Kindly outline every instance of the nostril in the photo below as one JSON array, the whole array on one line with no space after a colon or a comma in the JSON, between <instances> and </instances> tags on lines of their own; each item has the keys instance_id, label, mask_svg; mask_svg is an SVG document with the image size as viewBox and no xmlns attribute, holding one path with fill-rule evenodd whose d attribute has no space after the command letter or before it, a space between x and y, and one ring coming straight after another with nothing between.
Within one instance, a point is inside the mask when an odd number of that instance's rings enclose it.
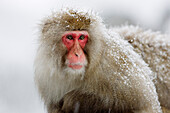
<instances>
[{"instance_id":1,"label":"nostril","mask_svg":"<svg viewBox=\"0 0 170 113\"><path fill-rule=\"evenodd\" d=\"M78 54L76 53L75 54L78 58Z\"/></svg>"}]
</instances>

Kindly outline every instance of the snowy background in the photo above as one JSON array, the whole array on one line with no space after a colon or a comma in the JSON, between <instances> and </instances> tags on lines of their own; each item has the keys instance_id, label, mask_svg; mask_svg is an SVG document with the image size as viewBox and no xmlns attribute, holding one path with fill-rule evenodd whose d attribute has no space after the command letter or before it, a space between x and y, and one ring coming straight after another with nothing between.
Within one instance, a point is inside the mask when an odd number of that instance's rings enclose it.
<instances>
[{"instance_id":1,"label":"snowy background","mask_svg":"<svg viewBox=\"0 0 170 113\"><path fill-rule=\"evenodd\" d=\"M117 26L123 24L130 24L139 25L145 28L149 28L155 31L159 30L163 33L170 33L170 0L92 0L29 0L0 0L0 113L46 113L44 106L39 97L33 80L34 76L33 62L37 45L36 41L37 37L37 27L43 17L49 15L52 10L60 9L62 7L68 6L77 7L88 8L96 10L101 15L107 25L112 26Z\"/></svg>"}]
</instances>

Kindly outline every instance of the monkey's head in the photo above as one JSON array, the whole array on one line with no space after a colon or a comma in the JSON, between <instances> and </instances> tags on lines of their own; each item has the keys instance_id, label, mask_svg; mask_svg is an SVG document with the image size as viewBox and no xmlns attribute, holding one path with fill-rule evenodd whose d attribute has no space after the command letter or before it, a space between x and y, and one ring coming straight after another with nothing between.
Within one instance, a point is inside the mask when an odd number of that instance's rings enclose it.
<instances>
[{"instance_id":1,"label":"monkey's head","mask_svg":"<svg viewBox=\"0 0 170 113\"><path fill-rule=\"evenodd\" d=\"M40 62L46 62L41 65L47 65L44 67L48 68L48 72L53 72L52 75L63 76L63 75L68 76L76 76L84 75L90 69L91 70L97 65L101 55L100 56L102 50L101 45L100 45L103 39L103 34L100 32L103 32L104 25L103 25L101 20L97 15L92 12L87 12L79 11L71 9L66 9L59 12L54 13L43 21L40 39L39 55L38 56L39 60L43 60Z\"/></svg>"}]
</instances>

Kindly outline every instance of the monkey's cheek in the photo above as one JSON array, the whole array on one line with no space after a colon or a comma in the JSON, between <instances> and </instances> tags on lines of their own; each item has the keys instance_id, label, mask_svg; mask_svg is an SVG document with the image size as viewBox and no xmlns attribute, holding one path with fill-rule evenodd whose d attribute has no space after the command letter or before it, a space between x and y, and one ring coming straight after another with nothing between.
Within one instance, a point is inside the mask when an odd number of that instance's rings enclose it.
<instances>
[{"instance_id":1,"label":"monkey's cheek","mask_svg":"<svg viewBox=\"0 0 170 113\"><path fill-rule=\"evenodd\" d=\"M72 64L68 65L68 67L73 68L71 69L78 70L80 69L84 66L80 65L70 65Z\"/></svg>"}]
</instances>

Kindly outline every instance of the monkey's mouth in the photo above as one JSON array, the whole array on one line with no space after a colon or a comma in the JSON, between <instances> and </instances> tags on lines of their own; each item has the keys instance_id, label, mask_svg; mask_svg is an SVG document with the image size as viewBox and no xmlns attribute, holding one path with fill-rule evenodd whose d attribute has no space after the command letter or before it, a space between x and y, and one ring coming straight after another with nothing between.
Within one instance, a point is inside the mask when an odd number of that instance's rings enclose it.
<instances>
[{"instance_id":1,"label":"monkey's mouth","mask_svg":"<svg viewBox=\"0 0 170 113\"><path fill-rule=\"evenodd\" d=\"M86 61L82 63L80 62L70 62L67 60L66 59L65 65L69 68L70 68L74 70L80 70L86 66L87 64L87 60L84 60Z\"/></svg>"},{"instance_id":2,"label":"monkey's mouth","mask_svg":"<svg viewBox=\"0 0 170 113\"><path fill-rule=\"evenodd\" d=\"M74 64L72 63L67 66L73 69L80 69L84 66L80 64Z\"/></svg>"}]
</instances>

